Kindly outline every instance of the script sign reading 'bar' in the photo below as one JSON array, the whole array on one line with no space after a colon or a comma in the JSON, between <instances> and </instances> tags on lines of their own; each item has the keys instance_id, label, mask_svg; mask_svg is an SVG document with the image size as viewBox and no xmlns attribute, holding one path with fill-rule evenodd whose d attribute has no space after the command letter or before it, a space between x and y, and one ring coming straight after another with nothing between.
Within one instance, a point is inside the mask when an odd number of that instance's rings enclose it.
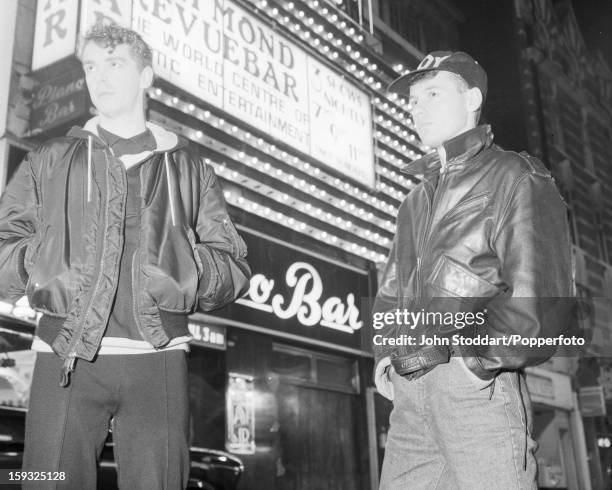
<instances>
[{"instance_id":1,"label":"script sign reading 'bar'","mask_svg":"<svg viewBox=\"0 0 612 490\"><path fill-rule=\"evenodd\" d=\"M361 348L362 331L364 327L364 317L362 309L362 298L367 297L369 290L369 280L367 272L344 266L281 241L258 235L241 229L240 233L247 244L249 253L248 258L252 273L249 290L234 303L214 312L218 316L242 323L354 348Z\"/></svg>"}]
</instances>

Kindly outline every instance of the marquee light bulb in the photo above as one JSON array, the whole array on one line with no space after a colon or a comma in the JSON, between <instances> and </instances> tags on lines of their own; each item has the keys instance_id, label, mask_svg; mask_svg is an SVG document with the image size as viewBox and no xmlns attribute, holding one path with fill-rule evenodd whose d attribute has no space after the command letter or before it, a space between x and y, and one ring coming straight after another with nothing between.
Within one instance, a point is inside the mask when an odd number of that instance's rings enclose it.
<instances>
[{"instance_id":1,"label":"marquee light bulb","mask_svg":"<svg viewBox=\"0 0 612 490\"><path fill-rule=\"evenodd\" d=\"M226 121L220 118L213 116L212 118L218 125L225 126L222 130L229 133L240 131L244 138L247 139L252 136L246 131L239 130L237 126L226 124ZM243 158L247 158L247 165L251 162L254 164L264 164L266 169L272 168L269 163L259 162L257 157L248 157L244 151L242 151ZM294 156L292 160L295 166L300 166L306 169L311 166L307 163ZM351 188L350 184L347 192L352 192L357 195L361 192L356 186ZM185 131L184 135L189 136L193 139L198 133L197 131ZM332 176L323 174L325 175L319 177L321 181L328 182L332 180ZM222 173L224 172L223 164L214 164L212 165ZM271 151L276 151L279 153L283 153L271 144L266 143L267 147L269 147ZM177 98L181 108L187 108L188 103ZM225 147L222 145L220 150L229 155L230 155L230 148ZM389 193L393 196L402 195L399 191L396 190ZM329 202L337 206L338 199L328 199ZM239 176L238 172L234 171L233 170L232 175L236 180ZM263 138L258 138L257 143L261 145L264 143ZM170 97L162 99L168 104L171 103ZM277 175L282 176L283 172L275 168ZM309 188L316 191L316 187L314 184L310 184ZM322 196L326 196L326 192L321 189L319 194ZM198 117L206 112L198 109ZM315 166L314 173L319 174L320 170ZM363 233L363 231L357 228L354 233ZM360 214L364 212L364 211L360 209L356 212ZM352 223L349 220L347 225L352 227ZM381 167L377 165L377 170L381 172ZM306 181L302 181L300 185L304 186ZM243 178L241 182L246 183L248 179L246 180ZM294 201L294 205L299 205L299 203ZM396 156L391 159L399 160ZM215 144L214 140L211 140L211 144ZM367 196L366 191L362 195ZM288 155L285 151L284 155ZM388 208L392 208L391 204ZM392 226L389 222L388 226ZM350 207L353 208L354 205ZM210 116L209 111L208 114Z\"/></svg>"}]
</instances>

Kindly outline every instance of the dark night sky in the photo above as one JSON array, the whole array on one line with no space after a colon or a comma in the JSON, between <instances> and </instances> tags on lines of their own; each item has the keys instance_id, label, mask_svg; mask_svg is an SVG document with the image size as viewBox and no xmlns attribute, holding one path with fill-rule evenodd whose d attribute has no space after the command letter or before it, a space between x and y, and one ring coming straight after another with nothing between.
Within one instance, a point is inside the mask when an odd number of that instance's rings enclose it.
<instances>
[{"instance_id":1,"label":"dark night sky","mask_svg":"<svg viewBox=\"0 0 612 490\"><path fill-rule=\"evenodd\" d=\"M609 66L612 70L612 0L572 0L572 4L585 41L588 49L601 51Z\"/></svg>"}]
</instances>

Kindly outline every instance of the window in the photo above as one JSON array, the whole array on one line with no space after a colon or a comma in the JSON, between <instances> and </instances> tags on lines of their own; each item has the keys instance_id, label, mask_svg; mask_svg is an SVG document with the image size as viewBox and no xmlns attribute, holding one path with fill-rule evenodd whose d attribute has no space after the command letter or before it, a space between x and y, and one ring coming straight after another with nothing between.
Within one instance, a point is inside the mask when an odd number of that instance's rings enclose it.
<instances>
[{"instance_id":1,"label":"window","mask_svg":"<svg viewBox=\"0 0 612 490\"><path fill-rule=\"evenodd\" d=\"M444 12L440 11L433 2L424 2L417 0L380 0L380 7L381 17L384 22L403 38L421 51L425 53L441 49L445 50L458 47L459 39L457 23Z\"/></svg>"},{"instance_id":2,"label":"window","mask_svg":"<svg viewBox=\"0 0 612 490\"><path fill-rule=\"evenodd\" d=\"M326 354L281 344L273 343L273 349L272 368L280 377L283 381L291 383L311 386L349 393L359 393L359 379L356 361L348 358Z\"/></svg>"}]
</instances>

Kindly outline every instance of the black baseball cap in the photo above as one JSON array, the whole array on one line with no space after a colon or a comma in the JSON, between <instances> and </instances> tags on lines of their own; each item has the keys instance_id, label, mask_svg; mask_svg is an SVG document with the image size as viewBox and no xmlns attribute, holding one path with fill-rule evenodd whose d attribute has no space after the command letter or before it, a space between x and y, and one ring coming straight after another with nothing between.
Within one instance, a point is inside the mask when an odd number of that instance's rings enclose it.
<instances>
[{"instance_id":1,"label":"black baseball cap","mask_svg":"<svg viewBox=\"0 0 612 490\"><path fill-rule=\"evenodd\" d=\"M430 53L421 61L416 70L401 76L392 82L388 88L388 92L403 93L408 93L411 85L416 77L422 73L432 71L447 71L461 76L467 83L469 88L476 87L480 89L484 101L487 91L487 76L484 70L471 56L464 52L459 51L455 52L449 51L435 51Z\"/></svg>"}]
</instances>

